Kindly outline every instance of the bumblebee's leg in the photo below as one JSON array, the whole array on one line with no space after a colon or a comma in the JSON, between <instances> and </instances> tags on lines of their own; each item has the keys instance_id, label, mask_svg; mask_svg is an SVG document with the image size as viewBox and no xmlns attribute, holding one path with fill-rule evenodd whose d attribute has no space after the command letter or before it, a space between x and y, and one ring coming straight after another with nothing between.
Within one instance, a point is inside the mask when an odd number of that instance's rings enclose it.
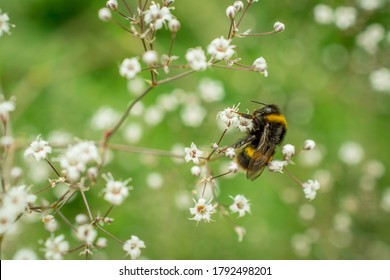
<instances>
[{"instance_id":1,"label":"bumblebee's leg","mask_svg":"<svg viewBox=\"0 0 390 280\"><path fill-rule=\"evenodd\" d=\"M229 147L231 147L235 149L239 148L253 141L256 137L255 135L248 135L247 137L234 144Z\"/></svg>"},{"instance_id":2,"label":"bumblebee's leg","mask_svg":"<svg viewBox=\"0 0 390 280\"><path fill-rule=\"evenodd\" d=\"M238 112L235 112L235 113L244 118L249 119L253 119L253 116L249 114L242 113Z\"/></svg>"}]
</instances>

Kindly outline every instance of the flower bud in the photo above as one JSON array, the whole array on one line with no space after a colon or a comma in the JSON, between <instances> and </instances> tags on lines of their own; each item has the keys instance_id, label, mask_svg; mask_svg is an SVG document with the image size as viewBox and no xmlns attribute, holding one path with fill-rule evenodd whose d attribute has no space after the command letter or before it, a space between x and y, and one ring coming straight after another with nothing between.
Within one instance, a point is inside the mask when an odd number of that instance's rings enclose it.
<instances>
[{"instance_id":1,"label":"flower bud","mask_svg":"<svg viewBox=\"0 0 390 280\"><path fill-rule=\"evenodd\" d=\"M285 30L285 26L281 21L280 23L279 21L275 23L273 27L274 32L279 33L279 32L283 32Z\"/></svg>"},{"instance_id":2,"label":"flower bud","mask_svg":"<svg viewBox=\"0 0 390 280\"><path fill-rule=\"evenodd\" d=\"M168 26L169 30L174 33L175 33L179 30L181 26L180 22L176 19L173 19L169 21Z\"/></svg>"},{"instance_id":3,"label":"flower bud","mask_svg":"<svg viewBox=\"0 0 390 280\"><path fill-rule=\"evenodd\" d=\"M117 0L108 0L106 3L106 5L109 9L114 11L117 10L118 6L118 4Z\"/></svg>"},{"instance_id":4,"label":"flower bud","mask_svg":"<svg viewBox=\"0 0 390 280\"><path fill-rule=\"evenodd\" d=\"M235 19L234 18L236 15L236 9L235 7L231 5L232 6L228 6L226 10L226 16L231 19Z\"/></svg>"}]
</instances>

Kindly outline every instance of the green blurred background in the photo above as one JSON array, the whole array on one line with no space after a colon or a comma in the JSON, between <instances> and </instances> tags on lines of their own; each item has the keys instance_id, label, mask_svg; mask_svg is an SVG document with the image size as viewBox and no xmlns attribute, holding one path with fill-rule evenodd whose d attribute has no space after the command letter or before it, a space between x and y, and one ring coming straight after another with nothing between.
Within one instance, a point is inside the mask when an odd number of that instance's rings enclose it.
<instances>
[{"instance_id":1,"label":"green blurred background","mask_svg":"<svg viewBox=\"0 0 390 280\"><path fill-rule=\"evenodd\" d=\"M264 1L253 4L240 30L251 29L255 32L270 31L275 21L282 21L286 26L285 32L269 36L238 38L234 41L238 55L244 64L251 64L259 56L265 57L269 67L269 78L255 73L213 68L157 88L142 101L146 109L157 102L159 96L180 89L187 94L197 96L199 82L205 77L222 82L225 92L224 100L212 103L200 102L207 114L198 127L187 127L182 120L183 104L171 112L164 113L163 121L154 126L146 123L143 115L129 117L128 123L138 123L143 129L142 139L133 146L167 150L176 145L188 146L193 142L205 150L221 136L215 117L218 111L240 102L241 111L256 109L251 100L279 104L290 124L285 142L301 147L306 139L314 139L318 146L317 152L296 158L289 170L301 180L317 179L323 184L314 201L308 203L299 187L285 174L266 172L254 182L246 180L244 174L219 180L220 200L228 205L232 202L228 195L244 194L250 201L252 214L239 219L232 215L232 221L246 229L244 240L240 243L230 223L218 214L214 214L212 224L191 222L186 199L190 199L196 180L190 173L191 164L179 164L169 159L126 153L113 152L113 159L104 169L118 179L132 177L134 189L124 205L114 208L110 215L115 222L105 228L123 241L136 234L148 247L142 251L142 258L151 259L390 259L390 222L389 143L390 91L375 91L368 78L373 71L390 65L390 3L384 0L380 8L367 10L358 5L361 1L329 1L329 7L351 6L356 8L357 20L350 29L342 30L333 24L323 25L314 20L313 9L318 3L306 0ZM11 115L14 136L27 142L39 135L47 139L53 131L66 132L73 137L100 141L103 132L91 127L91 119L100 108L109 107L121 113L135 96L127 90L127 81L118 74L118 66L125 57L141 56L142 45L113 23L104 23L97 18L97 11L105 5L105 1L45 0L10 1L0 0L0 8L10 16L10 22L16 25L11 36L0 37L0 86L5 97L17 96L17 110ZM184 64L184 53L189 47L207 46L212 39L227 34L229 23L224 10L232 1L177 1L173 13L182 24L173 50ZM4 242L4 258L10 259L19 248L30 248L37 252L39 258L44 258L37 240L44 240L50 235L41 224L25 219ZM381 24L386 32L376 51L370 54L357 44L357 36L373 23ZM15 156L15 163L25 169L25 183L39 189L47 184L46 177L27 164L21 152ZM104 212L108 206L101 196L104 181L100 180L95 190L87 193L93 213ZM126 256L118 243L109 238L108 247L91 257L95 259L121 259ZM87 213L79 196L62 209L69 219L80 213ZM156 51L165 52L170 38L167 30L159 30ZM340 149L350 142L354 143L350 153L358 157L355 163L340 159ZM146 180L151 173L158 173L164 179L161 188L150 188ZM78 244L63 223L59 231L66 234L73 248ZM112 139L112 143L126 143L122 130ZM225 144L242 136L238 133L228 135ZM80 259L79 253L72 253L66 259Z\"/></svg>"}]
</instances>

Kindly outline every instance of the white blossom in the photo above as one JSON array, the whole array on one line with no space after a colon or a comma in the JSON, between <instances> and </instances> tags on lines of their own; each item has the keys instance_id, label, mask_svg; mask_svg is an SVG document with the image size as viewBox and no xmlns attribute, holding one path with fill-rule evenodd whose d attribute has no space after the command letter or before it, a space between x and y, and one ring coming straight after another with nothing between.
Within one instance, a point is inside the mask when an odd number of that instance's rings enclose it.
<instances>
[{"instance_id":1,"label":"white blossom","mask_svg":"<svg viewBox=\"0 0 390 280\"><path fill-rule=\"evenodd\" d=\"M237 163L235 162L231 162L228 164L228 168L229 172L233 173L237 173L237 172L239 169L239 167Z\"/></svg>"},{"instance_id":2,"label":"white blossom","mask_svg":"<svg viewBox=\"0 0 390 280\"><path fill-rule=\"evenodd\" d=\"M229 59L235 54L234 45L230 45L231 41L230 39L225 39L222 35L221 37L214 39L208 46L207 51L214 59L219 60L227 60Z\"/></svg>"},{"instance_id":3,"label":"white blossom","mask_svg":"<svg viewBox=\"0 0 390 280\"><path fill-rule=\"evenodd\" d=\"M4 13L0 10L0 38L3 34L4 33L10 33L10 27L14 26L9 23L9 18L8 14Z\"/></svg>"},{"instance_id":4,"label":"white blossom","mask_svg":"<svg viewBox=\"0 0 390 280\"><path fill-rule=\"evenodd\" d=\"M236 155L235 149L231 147L228 147L225 151L225 155L226 157L231 159L235 157Z\"/></svg>"},{"instance_id":5,"label":"white blossom","mask_svg":"<svg viewBox=\"0 0 390 280\"><path fill-rule=\"evenodd\" d=\"M114 205L120 205L128 195L129 194L129 190L131 190L134 188L131 186L127 186L127 185L131 180L131 178L128 179L124 181L117 181L113 178L112 174L108 173L109 174L103 174L103 177L106 181L106 186L104 190L104 199Z\"/></svg>"},{"instance_id":6,"label":"white blossom","mask_svg":"<svg viewBox=\"0 0 390 280\"><path fill-rule=\"evenodd\" d=\"M273 160L269 162L267 166L269 171L274 172L278 172L282 173L284 166L285 166L289 163L287 161Z\"/></svg>"},{"instance_id":7,"label":"white blossom","mask_svg":"<svg viewBox=\"0 0 390 280\"><path fill-rule=\"evenodd\" d=\"M1 235L10 229L14 223L17 216L15 212L11 210L12 211L8 211L7 207L4 204L0 209L0 235Z\"/></svg>"},{"instance_id":8,"label":"white blossom","mask_svg":"<svg viewBox=\"0 0 390 280\"><path fill-rule=\"evenodd\" d=\"M239 115L237 114L238 110L238 106L234 106L231 108L229 107L224 110L217 113L217 119L221 120L224 124L225 124L226 128L233 126L236 126L239 121Z\"/></svg>"},{"instance_id":9,"label":"white blossom","mask_svg":"<svg viewBox=\"0 0 390 280\"><path fill-rule=\"evenodd\" d=\"M13 260L36 260L38 259L37 255L33 250L25 248L18 250L13 257Z\"/></svg>"},{"instance_id":10,"label":"white blossom","mask_svg":"<svg viewBox=\"0 0 390 280\"><path fill-rule=\"evenodd\" d=\"M157 63L158 59L158 55L156 51L152 50L148 50L143 54L142 58L145 63L149 65L153 65L153 64Z\"/></svg>"},{"instance_id":11,"label":"white blossom","mask_svg":"<svg viewBox=\"0 0 390 280\"><path fill-rule=\"evenodd\" d=\"M258 57L253 63L253 68L257 71L264 75L264 77L267 77L268 75L268 66L266 60L262 57Z\"/></svg>"},{"instance_id":12,"label":"white blossom","mask_svg":"<svg viewBox=\"0 0 390 280\"><path fill-rule=\"evenodd\" d=\"M173 19L168 22L168 27L170 31L174 33L178 32L181 26L180 22L176 19Z\"/></svg>"},{"instance_id":13,"label":"white blossom","mask_svg":"<svg viewBox=\"0 0 390 280\"><path fill-rule=\"evenodd\" d=\"M4 207L8 210L7 211L15 213L15 214L24 212L28 206L29 203L34 203L36 200L36 195L28 193L27 188L25 185L19 185L21 186L16 186L9 189L9 191L4 194L2 201L3 207Z\"/></svg>"},{"instance_id":14,"label":"white blossom","mask_svg":"<svg viewBox=\"0 0 390 280\"><path fill-rule=\"evenodd\" d=\"M274 32L279 33L279 32L283 32L285 29L285 25L281 22L277 21L276 23L275 21L273 28Z\"/></svg>"},{"instance_id":15,"label":"white blossom","mask_svg":"<svg viewBox=\"0 0 390 280\"><path fill-rule=\"evenodd\" d=\"M96 238L97 236L97 232L91 224L83 224L85 225L80 225L76 230L76 235L79 240L86 243L87 244L92 244Z\"/></svg>"},{"instance_id":16,"label":"white blossom","mask_svg":"<svg viewBox=\"0 0 390 280\"><path fill-rule=\"evenodd\" d=\"M111 11L109 8L105 7L104 7L100 9L99 8L98 15L99 19L106 22L110 20L111 20L112 16Z\"/></svg>"},{"instance_id":17,"label":"white blossom","mask_svg":"<svg viewBox=\"0 0 390 280\"><path fill-rule=\"evenodd\" d=\"M236 195L235 197L229 196L234 200L233 204L230 205L229 208L232 212L233 213L238 213L239 215L239 217L243 217L245 214L246 213L250 213L250 205L248 199L246 199L246 197L242 195Z\"/></svg>"},{"instance_id":18,"label":"white blossom","mask_svg":"<svg viewBox=\"0 0 390 280\"><path fill-rule=\"evenodd\" d=\"M192 70L199 71L207 70L208 64L206 60L206 56L205 53L201 47L196 47L198 48L192 48L186 51L185 57L189 66Z\"/></svg>"},{"instance_id":19,"label":"white blossom","mask_svg":"<svg viewBox=\"0 0 390 280\"><path fill-rule=\"evenodd\" d=\"M195 204L194 208L190 208L190 213L195 216L190 220L194 220L198 222L202 220L206 222L210 222L211 220L211 216L215 211L215 206L212 205L210 200L207 204L205 198L201 198L197 201L194 200Z\"/></svg>"},{"instance_id":20,"label":"white blossom","mask_svg":"<svg viewBox=\"0 0 390 280\"><path fill-rule=\"evenodd\" d=\"M303 184L302 186L305 196L308 200L312 200L316 197L316 193L320 186L319 182L316 180L309 180L304 183Z\"/></svg>"},{"instance_id":21,"label":"white blossom","mask_svg":"<svg viewBox=\"0 0 390 280\"><path fill-rule=\"evenodd\" d=\"M64 254L69 250L69 243L65 240L65 236L63 235L56 236L58 237L53 236L47 239L44 244L45 248L44 247L45 254L45 258L48 259L54 260L58 260L62 259Z\"/></svg>"},{"instance_id":22,"label":"white blossom","mask_svg":"<svg viewBox=\"0 0 390 280\"><path fill-rule=\"evenodd\" d=\"M237 12L236 8L232 5L231 5L227 7L225 13L228 18L233 19L235 18Z\"/></svg>"},{"instance_id":23,"label":"white blossom","mask_svg":"<svg viewBox=\"0 0 390 280\"><path fill-rule=\"evenodd\" d=\"M390 93L390 70L387 68L382 67L382 68L376 70L372 72L369 76L369 78L372 88L377 91L381 91L383 92Z\"/></svg>"},{"instance_id":24,"label":"white blossom","mask_svg":"<svg viewBox=\"0 0 390 280\"><path fill-rule=\"evenodd\" d=\"M141 70L141 66L139 62L137 57L133 57L135 58L128 58L124 59L120 66L119 71L120 75L130 80L131 79L133 79Z\"/></svg>"},{"instance_id":25,"label":"white blossom","mask_svg":"<svg viewBox=\"0 0 390 280\"><path fill-rule=\"evenodd\" d=\"M185 160L188 164L189 161L191 161L195 164L199 164L199 159L203 154L203 152L197 148L197 146L193 143L192 142L190 147L188 147L184 148L185 156Z\"/></svg>"},{"instance_id":26,"label":"white blossom","mask_svg":"<svg viewBox=\"0 0 390 280\"><path fill-rule=\"evenodd\" d=\"M164 6L165 7L160 8L160 4L158 3L152 2L152 3L149 8L149 9L144 12L144 20L146 24L152 24L154 29L158 30L162 28L166 22L169 22L173 17L171 13L169 8Z\"/></svg>"},{"instance_id":27,"label":"white blossom","mask_svg":"<svg viewBox=\"0 0 390 280\"><path fill-rule=\"evenodd\" d=\"M131 259L135 259L139 257L141 254L141 249L146 248L144 241L140 240L137 236L133 235L132 234L131 239L125 241L124 245L123 246L123 250L127 252L128 255L130 255Z\"/></svg>"},{"instance_id":28,"label":"white blossom","mask_svg":"<svg viewBox=\"0 0 390 280\"><path fill-rule=\"evenodd\" d=\"M200 169L202 168L197 165L193 165L195 166L191 167L191 174L194 176L198 176L200 175L202 170Z\"/></svg>"},{"instance_id":29,"label":"white blossom","mask_svg":"<svg viewBox=\"0 0 390 280\"><path fill-rule=\"evenodd\" d=\"M253 130L254 124L252 119L250 119L239 116L238 119L237 128L242 132L248 132L252 130Z\"/></svg>"},{"instance_id":30,"label":"white blossom","mask_svg":"<svg viewBox=\"0 0 390 280\"><path fill-rule=\"evenodd\" d=\"M225 95L225 91L222 82L208 78L203 78L200 82L198 88L201 98L206 102L212 102L219 101L223 99Z\"/></svg>"},{"instance_id":31,"label":"white blossom","mask_svg":"<svg viewBox=\"0 0 390 280\"><path fill-rule=\"evenodd\" d=\"M12 99L8 100L9 101L3 100L2 96L0 96L0 120L3 122L7 122L9 119L9 113L15 110L15 102L14 98L10 98ZM0 31L1 29L1 19L0 21ZM1 18L1 14L0 16ZM1 37L1 33L0 35Z\"/></svg>"},{"instance_id":32,"label":"white blossom","mask_svg":"<svg viewBox=\"0 0 390 280\"><path fill-rule=\"evenodd\" d=\"M333 10L330 6L323 4L319 4L314 7L314 17L316 22L320 24L330 24L333 22L334 18L334 14Z\"/></svg>"},{"instance_id":33,"label":"white blossom","mask_svg":"<svg viewBox=\"0 0 390 280\"><path fill-rule=\"evenodd\" d=\"M337 27L342 30L345 30L351 27L355 24L357 16L357 11L355 7L351 7L341 6L337 8L336 8L334 13L335 17L334 19Z\"/></svg>"},{"instance_id":34,"label":"white blossom","mask_svg":"<svg viewBox=\"0 0 390 280\"><path fill-rule=\"evenodd\" d=\"M46 159L48 154L52 153L52 149L48 142L43 140L38 136L35 141L32 142L29 147L25 150L24 155L26 157L31 157L38 161L43 160L41 159Z\"/></svg>"},{"instance_id":35,"label":"white blossom","mask_svg":"<svg viewBox=\"0 0 390 280\"><path fill-rule=\"evenodd\" d=\"M106 6L110 9L115 11L116 9L117 11L118 5L118 4L117 0L109 0L106 2Z\"/></svg>"},{"instance_id":36,"label":"white blossom","mask_svg":"<svg viewBox=\"0 0 390 280\"><path fill-rule=\"evenodd\" d=\"M364 150L362 146L359 143L351 141L347 141L342 144L339 150L339 156L342 161L349 165L355 165L361 162L364 156Z\"/></svg>"},{"instance_id":37,"label":"white blossom","mask_svg":"<svg viewBox=\"0 0 390 280\"><path fill-rule=\"evenodd\" d=\"M315 141L310 139L306 139L308 140L305 140L303 147L304 150L311 150L315 149L316 145Z\"/></svg>"},{"instance_id":38,"label":"white blossom","mask_svg":"<svg viewBox=\"0 0 390 280\"><path fill-rule=\"evenodd\" d=\"M288 159L294 156L295 154L295 146L294 146L290 144L287 144L282 147L282 154L283 154L285 159Z\"/></svg>"}]
</instances>

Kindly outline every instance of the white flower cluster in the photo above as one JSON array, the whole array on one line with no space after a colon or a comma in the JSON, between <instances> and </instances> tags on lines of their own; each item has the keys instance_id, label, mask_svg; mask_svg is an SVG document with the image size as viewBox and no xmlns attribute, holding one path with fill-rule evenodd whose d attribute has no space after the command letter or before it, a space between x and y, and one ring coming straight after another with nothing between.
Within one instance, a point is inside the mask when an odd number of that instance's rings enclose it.
<instances>
[{"instance_id":1,"label":"white flower cluster","mask_svg":"<svg viewBox=\"0 0 390 280\"><path fill-rule=\"evenodd\" d=\"M35 141L32 142L29 147L25 150L24 155L26 158L30 157L36 160L37 161L39 161L43 159L47 159L48 154L52 153L52 149L51 147L47 141L43 140L38 136Z\"/></svg>"},{"instance_id":2,"label":"white flower cluster","mask_svg":"<svg viewBox=\"0 0 390 280\"><path fill-rule=\"evenodd\" d=\"M10 229L18 216L18 215L22 214L27 210L30 203L34 203L36 200L36 196L29 193L27 188L25 185L16 186L9 188L5 193L4 191L1 195L0 220L0 236L5 232Z\"/></svg>"},{"instance_id":3,"label":"white flower cluster","mask_svg":"<svg viewBox=\"0 0 390 280\"><path fill-rule=\"evenodd\" d=\"M9 119L10 113L15 110L15 101L12 97L10 100L6 101L3 96L0 96L0 121L2 121L4 123L8 121ZM1 20L0 22L0 27L1 25Z\"/></svg>"},{"instance_id":4,"label":"white flower cluster","mask_svg":"<svg viewBox=\"0 0 390 280\"><path fill-rule=\"evenodd\" d=\"M304 183L303 183L302 187L306 198L309 200L313 200L316 196L317 191L320 187L320 185L318 181L316 180L309 180Z\"/></svg>"},{"instance_id":5,"label":"white flower cluster","mask_svg":"<svg viewBox=\"0 0 390 280\"><path fill-rule=\"evenodd\" d=\"M4 13L0 10L0 37L5 33L10 34L10 28L14 26L13 25L9 23L9 18L8 14Z\"/></svg>"},{"instance_id":6,"label":"white flower cluster","mask_svg":"<svg viewBox=\"0 0 390 280\"><path fill-rule=\"evenodd\" d=\"M79 181L84 173L94 167L90 167L87 171L88 164L99 164L100 160L98 149L94 142L90 141L82 141L75 144L69 146L65 154L60 157L60 163L62 171L68 181L75 182Z\"/></svg>"},{"instance_id":7,"label":"white flower cluster","mask_svg":"<svg viewBox=\"0 0 390 280\"><path fill-rule=\"evenodd\" d=\"M314 17L317 23L322 24L330 24L334 23L339 29L344 30L348 29L355 25L357 18L357 8L350 6L340 6L333 10L331 7L325 4L319 4L314 7Z\"/></svg>"},{"instance_id":8,"label":"white flower cluster","mask_svg":"<svg viewBox=\"0 0 390 280\"><path fill-rule=\"evenodd\" d=\"M224 125L224 128L227 129L231 127L236 128L242 132L248 132L252 130L253 128L253 121L250 119L243 117L239 114L238 105L236 106L232 105L234 106L231 108L229 107L224 110L217 113L217 119L221 121Z\"/></svg>"}]
</instances>

